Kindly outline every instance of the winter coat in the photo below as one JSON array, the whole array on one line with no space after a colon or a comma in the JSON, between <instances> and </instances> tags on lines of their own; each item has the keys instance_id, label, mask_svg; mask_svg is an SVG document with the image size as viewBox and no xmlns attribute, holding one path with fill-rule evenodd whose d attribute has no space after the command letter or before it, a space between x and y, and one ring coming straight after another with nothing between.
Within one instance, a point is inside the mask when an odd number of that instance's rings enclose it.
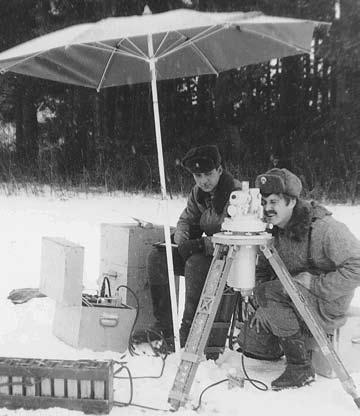
<instances>
[{"instance_id":1,"label":"winter coat","mask_svg":"<svg viewBox=\"0 0 360 416\"><path fill-rule=\"evenodd\" d=\"M227 209L230 193L235 189L241 187L241 183L232 177L228 172L224 171L220 177L219 181L213 193L204 192L197 184L193 187L189 195L186 207L181 214L177 223L176 230L189 232L190 239L196 239L201 237L204 232L208 236L221 231L221 225L227 213Z\"/></svg>"},{"instance_id":2,"label":"winter coat","mask_svg":"<svg viewBox=\"0 0 360 416\"><path fill-rule=\"evenodd\" d=\"M346 319L344 316L349 307L356 287L360 286L360 243L350 231L346 225L334 219L328 210L314 202L299 200L294 209L291 219L285 228L281 229L275 226L273 230L274 239L273 244L292 276L296 275L302 272L309 272L311 276L310 293L315 300L319 315L325 327L331 329L343 325ZM259 262L257 270L257 282L269 280L270 267L263 257Z\"/></svg>"}]
</instances>

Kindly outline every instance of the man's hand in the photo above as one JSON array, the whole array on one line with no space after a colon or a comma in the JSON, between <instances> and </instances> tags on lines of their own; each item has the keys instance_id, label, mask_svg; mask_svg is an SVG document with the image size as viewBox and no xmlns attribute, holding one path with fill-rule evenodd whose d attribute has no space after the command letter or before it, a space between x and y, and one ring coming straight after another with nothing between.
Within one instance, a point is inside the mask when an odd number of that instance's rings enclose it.
<instances>
[{"instance_id":1,"label":"man's hand","mask_svg":"<svg viewBox=\"0 0 360 416\"><path fill-rule=\"evenodd\" d=\"M301 272L293 278L295 282L299 283L302 286L309 290L310 290L312 280L313 276L308 272Z\"/></svg>"},{"instance_id":2,"label":"man's hand","mask_svg":"<svg viewBox=\"0 0 360 416\"><path fill-rule=\"evenodd\" d=\"M180 244L179 243L178 250L178 251L184 262L186 262L188 258L194 254L199 253L204 251L204 244L202 239L200 238L201 239L196 239L186 240Z\"/></svg>"},{"instance_id":3,"label":"man's hand","mask_svg":"<svg viewBox=\"0 0 360 416\"><path fill-rule=\"evenodd\" d=\"M243 321L244 321L248 320L249 316L253 316L255 314L256 310L255 301L254 296L251 296L249 299L248 303L245 303L244 299L241 300L241 317Z\"/></svg>"},{"instance_id":4,"label":"man's hand","mask_svg":"<svg viewBox=\"0 0 360 416\"><path fill-rule=\"evenodd\" d=\"M179 230L177 229L174 234L174 240L175 244L179 245L184 242L184 241L189 240L190 236L189 232L185 230Z\"/></svg>"},{"instance_id":5,"label":"man's hand","mask_svg":"<svg viewBox=\"0 0 360 416\"><path fill-rule=\"evenodd\" d=\"M213 256L214 250L214 245L213 245L211 237L207 236L206 236L204 237L203 238L204 248L204 252L206 256Z\"/></svg>"},{"instance_id":6,"label":"man's hand","mask_svg":"<svg viewBox=\"0 0 360 416\"><path fill-rule=\"evenodd\" d=\"M250 328L252 328L255 324L256 330L256 332L259 333L261 327L266 331L264 332L268 333L270 328L269 322L267 318L266 314L263 308L261 307L262 306L258 307L254 314L251 318L250 324Z\"/></svg>"}]
</instances>

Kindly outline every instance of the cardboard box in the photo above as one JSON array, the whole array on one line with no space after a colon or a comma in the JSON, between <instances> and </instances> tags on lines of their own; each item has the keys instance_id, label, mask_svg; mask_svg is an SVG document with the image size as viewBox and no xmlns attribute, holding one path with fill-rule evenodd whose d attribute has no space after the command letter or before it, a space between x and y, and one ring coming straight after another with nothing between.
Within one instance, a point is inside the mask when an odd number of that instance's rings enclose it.
<instances>
[{"instance_id":1,"label":"cardboard box","mask_svg":"<svg viewBox=\"0 0 360 416\"><path fill-rule=\"evenodd\" d=\"M41 291L45 294L56 301L55 315L53 322L53 334L71 346L79 348L87 348L97 351L107 351L124 352L128 346L129 339L136 315L136 310L125 304L124 300L116 299L112 300L95 297L99 303L84 302L82 288L84 252L84 248L65 239L46 237L42 239Z\"/></svg>"}]
</instances>

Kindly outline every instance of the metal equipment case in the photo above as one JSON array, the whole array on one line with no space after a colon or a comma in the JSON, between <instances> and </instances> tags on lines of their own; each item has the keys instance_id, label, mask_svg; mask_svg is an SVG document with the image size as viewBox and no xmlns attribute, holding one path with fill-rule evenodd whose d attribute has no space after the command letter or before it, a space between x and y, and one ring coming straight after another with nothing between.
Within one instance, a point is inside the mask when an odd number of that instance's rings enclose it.
<instances>
[{"instance_id":1,"label":"metal equipment case","mask_svg":"<svg viewBox=\"0 0 360 416\"><path fill-rule=\"evenodd\" d=\"M127 285L136 295L139 302L139 314L135 329L141 331L151 327L155 321L152 304L150 289L146 271L146 260L149 253L153 249L153 244L160 241L164 241L164 233L163 226L146 223L144 225L133 223L102 223L101 228L100 257L100 281L104 275L108 276L112 292L113 294L119 285ZM134 297L128 292L126 296L126 304L135 307L136 303Z\"/></svg>"},{"instance_id":2,"label":"metal equipment case","mask_svg":"<svg viewBox=\"0 0 360 416\"><path fill-rule=\"evenodd\" d=\"M76 348L87 348L97 351L104 351L108 350L122 353L127 349L130 335L136 315L136 310L125 303L120 299L106 299L98 298L100 303L92 302L86 302L82 292L82 287L84 252L83 247L61 238L42 237L42 246L41 277L40 291L56 301L55 314L53 322L53 333L64 342Z\"/></svg>"}]
</instances>

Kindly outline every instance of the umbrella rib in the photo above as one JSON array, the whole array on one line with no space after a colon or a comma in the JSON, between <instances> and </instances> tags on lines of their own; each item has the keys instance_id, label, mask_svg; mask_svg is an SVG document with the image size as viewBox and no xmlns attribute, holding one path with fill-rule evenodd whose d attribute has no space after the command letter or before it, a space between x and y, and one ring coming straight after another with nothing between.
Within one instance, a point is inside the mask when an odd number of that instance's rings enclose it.
<instances>
[{"instance_id":1,"label":"umbrella rib","mask_svg":"<svg viewBox=\"0 0 360 416\"><path fill-rule=\"evenodd\" d=\"M26 61L35 57L42 54L45 51L40 51L36 53L35 53L24 58L6 67L0 69L0 74L3 74L22 63L26 62Z\"/></svg>"},{"instance_id":2,"label":"umbrella rib","mask_svg":"<svg viewBox=\"0 0 360 416\"><path fill-rule=\"evenodd\" d=\"M104 46L106 50L115 50L116 52L120 52L122 55L132 57L137 57L140 59L146 60L149 58L139 49L140 54L138 54L133 50L123 45L122 42L125 40L129 40L128 38L124 38L118 42L116 47L115 48L106 44L102 42L96 42L100 45ZM121 47L123 49L120 49L120 45ZM136 47L136 45L133 46Z\"/></svg>"},{"instance_id":3,"label":"umbrella rib","mask_svg":"<svg viewBox=\"0 0 360 416\"><path fill-rule=\"evenodd\" d=\"M193 45L194 43L211 36L218 32L219 32L225 29L222 26L218 27L218 25L214 26L212 26L201 32L195 36L191 38L186 38L187 40L180 45L170 50L169 49L158 57L158 59L163 58L180 50L185 48L190 45ZM217 27L219 28L215 30L209 33L210 30L215 28Z\"/></svg>"},{"instance_id":4,"label":"umbrella rib","mask_svg":"<svg viewBox=\"0 0 360 416\"><path fill-rule=\"evenodd\" d=\"M257 32L256 30L252 30L247 28L244 28L239 26L239 30L241 31L250 33L256 35L260 37L269 38L267 39L273 40L278 43L284 44L284 45L292 47L296 49L305 53L309 53L309 50L295 44L287 42L273 36L266 34Z\"/></svg>"},{"instance_id":5,"label":"umbrella rib","mask_svg":"<svg viewBox=\"0 0 360 416\"><path fill-rule=\"evenodd\" d=\"M107 62L103 72L101 76L100 82L99 83L96 89L97 91L98 92L99 92L101 88L104 81L105 75L107 71L111 61L115 52L115 49L111 51L111 54Z\"/></svg>"},{"instance_id":6,"label":"umbrella rib","mask_svg":"<svg viewBox=\"0 0 360 416\"><path fill-rule=\"evenodd\" d=\"M143 60L148 60L149 57L134 43L131 39L126 37L121 40L121 44L123 41L123 40L127 40L134 48L136 50L140 53L140 57L141 56L145 59ZM132 50L130 49L129 49L130 51Z\"/></svg>"},{"instance_id":7,"label":"umbrella rib","mask_svg":"<svg viewBox=\"0 0 360 416\"><path fill-rule=\"evenodd\" d=\"M111 47L108 46L110 45L105 45L108 47L104 48L101 48L95 45L91 44L79 44L80 46L94 49L101 50L108 52L110 51L114 51L115 54L117 54L128 57L138 59L142 61L147 61L148 59L147 57L143 57L136 54L130 53L125 51L119 50L115 48Z\"/></svg>"},{"instance_id":8,"label":"umbrella rib","mask_svg":"<svg viewBox=\"0 0 360 416\"><path fill-rule=\"evenodd\" d=\"M169 30L162 39L155 52L154 51L154 55L155 57L157 53L161 48L161 47L165 41L169 34Z\"/></svg>"},{"instance_id":9,"label":"umbrella rib","mask_svg":"<svg viewBox=\"0 0 360 416\"><path fill-rule=\"evenodd\" d=\"M218 76L219 74L215 67L205 55L198 47L197 45L192 43L191 45L199 55L208 65L214 73Z\"/></svg>"},{"instance_id":10,"label":"umbrella rib","mask_svg":"<svg viewBox=\"0 0 360 416\"><path fill-rule=\"evenodd\" d=\"M180 38L177 39L166 48L164 49L163 54L170 50L178 44L178 43L183 41L183 39L187 39L185 35L184 36L181 32L175 31L172 32L175 33L179 34ZM165 36L164 36L155 53L154 56L156 56L157 52L160 50L162 45L165 41L170 32L167 32Z\"/></svg>"}]
</instances>

